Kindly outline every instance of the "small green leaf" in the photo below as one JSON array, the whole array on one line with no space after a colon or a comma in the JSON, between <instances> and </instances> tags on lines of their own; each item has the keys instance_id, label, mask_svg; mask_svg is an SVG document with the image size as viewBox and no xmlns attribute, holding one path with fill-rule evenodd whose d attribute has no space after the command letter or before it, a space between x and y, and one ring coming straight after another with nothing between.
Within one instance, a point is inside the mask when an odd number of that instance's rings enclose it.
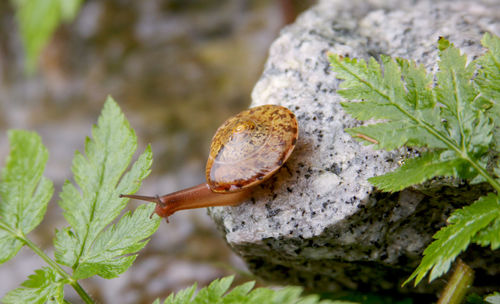
<instances>
[{"instance_id":1,"label":"small green leaf","mask_svg":"<svg viewBox=\"0 0 500 304\"><path fill-rule=\"evenodd\" d=\"M248 303L275 303L274 299L273 298L275 291L271 289L267 288L261 288L263 287L252 290L248 297Z\"/></svg>"},{"instance_id":2,"label":"small green leaf","mask_svg":"<svg viewBox=\"0 0 500 304\"><path fill-rule=\"evenodd\" d=\"M76 16L83 1L84 0L59 0L59 2L61 9L61 16L63 21L68 22L74 19Z\"/></svg>"},{"instance_id":3,"label":"small green leaf","mask_svg":"<svg viewBox=\"0 0 500 304\"><path fill-rule=\"evenodd\" d=\"M53 269L46 267L43 268L35 271L35 274L29 276L27 280L20 285L24 286L13 290L7 293L2 299L2 303L9 304L27 303L40 304L49 302L52 303L64 303L64 295L63 288L66 283L59 276Z\"/></svg>"},{"instance_id":4,"label":"small green leaf","mask_svg":"<svg viewBox=\"0 0 500 304\"><path fill-rule=\"evenodd\" d=\"M63 21L69 21L74 18L81 4L82 0L11 0L16 8L16 15L20 30L26 54L26 70L31 73L35 70L39 55L49 40L58 25Z\"/></svg>"},{"instance_id":5,"label":"small green leaf","mask_svg":"<svg viewBox=\"0 0 500 304\"><path fill-rule=\"evenodd\" d=\"M225 304L236 303L244 303L247 298L248 293L252 290L255 285L255 281L251 281L240 285L234 288L224 296L224 302Z\"/></svg>"},{"instance_id":6,"label":"small green leaf","mask_svg":"<svg viewBox=\"0 0 500 304\"><path fill-rule=\"evenodd\" d=\"M41 222L46 211L47 205L53 193L53 186L51 181L42 176L48 157L48 153L37 134L28 131L14 130L8 133L11 149L7 158L6 167L2 170L0 182L0 249L0 263L5 262L17 253L24 243L20 240Z\"/></svg>"},{"instance_id":7,"label":"small green leaf","mask_svg":"<svg viewBox=\"0 0 500 304\"><path fill-rule=\"evenodd\" d=\"M438 42L438 49L441 51L443 51L447 49L451 46L450 42L445 38L443 37L439 37Z\"/></svg>"},{"instance_id":8,"label":"small green leaf","mask_svg":"<svg viewBox=\"0 0 500 304\"><path fill-rule=\"evenodd\" d=\"M475 82L482 96L487 99L493 104L497 106L500 104L500 38L486 33L483 37L481 41L484 46L489 49L487 53L480 57L477 61L481 68L478 72Z\"/></svg>"},{"instance_id":9,"label":"small green leaf","mask_svg":"<svg viewBox=\"0 0 500 304\"><path fill-rule=\"evenodd\" d=\"M441 160L441 152L430 152L422 155L422 156L406 160L402 166L396 170L383 175L370 178L369 181L379 189L383 191L391 192L395 192L416 184L419 184L436 176L457 176L457 170L466 163L461 159Z\"/></svg>"},{"instance_id":10,"label":"small green leaf","mask_svg":"<svg viewBox=\"0 0 500 304\"><path fill-rule=\"evenodd\" d=\"M273 294L272 299L272 303L292 303L297 302L302 292L302 289L297 287L292 286L288 286L278 290Z\"/></svg>"},{"instance_id":11,"label":"small green leaf","mask_svg":"<svg viewBox=\"0 0 500 304\"><path fill-rule=\"evenodd\" d=\"M164 302L164 304L172 304L187 303L191 303L191 300L196 290L197 285L196 283L189 287L184 289L180 291L176 294L173 293L168 296ZM157 298L158 304L159 304L159 300Z\"/></svg>"},{"instance_id":12,"label":"small green leaf","mask_svg":"<svg viewBox=\"0 0 500 304\"><path fill-rule=\"evenodd\" d=\"M201 289L191 303L195 304L208 303L206 304L212 303L216 303L220 301L222 297L227 291L231 285L234 278L234 276L227 277L215 280L209 284L210 285Z\"/></svg>"},{"instance_id":13,"label":"small green leaf","mask_svg":"<svg viewBox=\"0 0 500 304\"><path fill-rule=\"evenodd\" d=\"M495 170L496 178L500 177L500 158L498 154L500 150L500 38L496 36L486 33L481 40L482 44L489 50L485 54L477 59L476 62L480 67L474 81L481 95L476 102L476 106L488 110L484 113L493 121L494 127L493 134L494 150L497 155L497 161Z\"/></svg>"},{"instance_id":14,"label":"small green leaf","mask_svg":"<svg viewBox=\"0 0 500 304\"><path fill-rule=\"evenodd\" d=\"M484 229L479 232L473 240L473 242L482 246L489 246L493 250L500 248L500 217L495 220L488 226Z\"/></svg>"},{"instance_id":15,"label":"small green leaf","mask_svg":"<svg viewBox=\"0 0 500 304\"><path fill-rule=\"evenodd\" d=\"M448 221L449 225L443 228L434 235L435 241L430 244L425 250L423 259L418 267L404 283L405 285L414 278L416 286L430 270L429 283L444 273L448 271L452 262L456 257L460 253L467 248L472 239L480 230L485 228L495 219L500 217L500 202L499 197L490 192L487 196L482 197L469 206L457 210L453 212Z\"/></svg>"},{"instance_id":16,"label":"small green leaf","mask_svg":"<svg viewBox=\"0 0 500 304\"><path fill-rule=\"evenodd\" d=\"M98 274L105 278L115 277L126 270L135 259L135 253L146 244L143 240L150 236L159 226L160 217L148 218L153 210L153 205L140 207L133 215L127 212L116 225L109 226L125 207L128 199L119 198L120 193L133 193L138 190L142 180L149 174L152 161L152 155L150 147L141 155L128 172L124 174L137 147L137 139L128 122L113 99L109 97L105 104L97 125L93 127L93 139L87 138L85 148L85 155L76 152L72 168L75 180L81 191L68 181L64 184L59 203L70 226L57 232L55 242L55 260L74 269L74 278L81 279Z\"/></svg>"},{"instance_id":17,"label":"small green leaf","mask_svg":"<svg viewBox=\"0 0 500 304\"><path fill-rule=\"evenodd\" d=\"M163 304L186 304L190 303L219 304L252 304L256 303L277 304L287 303L288 304L355 304L354 302L340 301L320 300L320 297L316 295L301 297L302 289L299 287L287 287L277 290L266 288L262 288L252 289L256 282L248 282L238 286L227 292L233 280L234 276L229 276L221 279L217 279L210 283L210 285L200 290L193 300L192 298L196 289L196 283L192 286L183 290L179 291L176 295L172 294L167 297ZM158 299L153 303L160 303Z\"/></svg>"}]
</instances>

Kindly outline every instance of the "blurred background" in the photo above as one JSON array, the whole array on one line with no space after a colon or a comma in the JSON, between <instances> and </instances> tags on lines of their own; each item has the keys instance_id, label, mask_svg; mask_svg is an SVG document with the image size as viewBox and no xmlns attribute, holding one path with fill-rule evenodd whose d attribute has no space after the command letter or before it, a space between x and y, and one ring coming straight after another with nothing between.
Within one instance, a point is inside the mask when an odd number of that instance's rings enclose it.
<instances>
[{"instance_id":1,"label":"blurred background","mask_svg":"<svg viewBox=\"0 0 500 304\"><path fill-rule=\"evenodd\" d=\"M205 163L211 138L217 127L228 117L249 106L251 89L262 71L270 44L286 24L292 22L300 12L313 5L315 1L259 0L159 0L137 1L132 0L82 1L73 19L58 26L38 56L27 58L18 20L21 11L15 9L16 0L0 1L0 168L4 165L8 149L6 129L18 128L38 131L50 154L45 175L54 181L56 191L44 221L29 237L52 256L54 230L67 225L56 202L63 182L71 177L71 162L75 150L82 151L85 137L90 135L91 125L95 123L107 95L113 96L136 131L141 151L151 142L154 154L153 170L139 192L143 194L163 194L203 182ZM85 280L81 283L94 299L102 303L150 303L157 297L164 298L170 293L197 282L202 286L223 275L238 274L237 282L254 279L249 275L240 259L232 253L203 209L177 213L162 225L130 270L117 279L107 280L95 278ZM0 267L0 297L16 287L38 268L44 265L41 259L25 247L15 258ZM80 300L71 289L66 289L67 299L76 304ZM28 18L44 12L31 10L23 17Z\"/></svg>"}]
</instances>

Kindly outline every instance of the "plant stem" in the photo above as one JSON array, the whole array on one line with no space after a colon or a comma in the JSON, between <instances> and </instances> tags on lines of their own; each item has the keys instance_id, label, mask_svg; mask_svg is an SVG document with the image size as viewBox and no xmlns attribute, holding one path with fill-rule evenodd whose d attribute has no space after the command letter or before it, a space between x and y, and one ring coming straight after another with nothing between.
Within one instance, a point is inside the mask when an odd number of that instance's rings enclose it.
<instances>
[{"instance_id":1,"label":"plant stem","mask_svg":"<svg viewBox=\"0 0 500 304\"><path fill-rule=\"evenodd\" d=\"M67 273L54 261L49 257L35 244L30 240L23 235L17 235L18 238L24 242L31 249L45 261L50 266L57 271L59 275L60 275L65 279L69 281L69 283L80 296L85 303L90 304L95 304L94 300L90 297L76 280L75 280Z\"/></svg>"},{"instance_id":2,"label":"plant stem","mask_svg":"<svg viewBox=\"0 0 500 304\"><path fill-rule=\"evenodd\" d=\"M23 242L40 257L60 275L69 282L69 283L75 290L80 296L85 303L90 304L95 304L94 300L90 297L76 280L75 280L66 272L53 260L44 253L38 246L25 236L23 232L11 227L0 218L0 228L10 233L14 237Z\"/></svg>"},{"instance_id":3,"label":"plant stem","mask_svg":"<svg viewBox=\"0 0 500 304\"><path fill-rule=\"evenodd\" d=\"M476 162L470 159L467 154L467 157L463 157L480 173L497 192L497 194L500 194L500 183L499 183L489 174L485 168L481 166Z\"/></svg>"},{"instance_id":4,"label":"plant stem","mask_svg":"<svg viewBox=\"0 0 500 304\"><path fill-rule=\"evenodd\" d=\"M95 304L94 300L89 296L86 292L76 280L72 280L70 284L74 289L80 296L85 303L91 304Z\"/></svg>"},{"instance_id":5,"label":"plant stem","mask_svg":"<svg viewBox=\"0 0 500 304\"><path fill-rule=\"evenodd\" d=\"M466 264L460 259L457 259L455 269L451 277L439 299L437 304L458 304L462 303L468 290L472 284L474 277L474 271Z\"/></svg>"}]
</instances>

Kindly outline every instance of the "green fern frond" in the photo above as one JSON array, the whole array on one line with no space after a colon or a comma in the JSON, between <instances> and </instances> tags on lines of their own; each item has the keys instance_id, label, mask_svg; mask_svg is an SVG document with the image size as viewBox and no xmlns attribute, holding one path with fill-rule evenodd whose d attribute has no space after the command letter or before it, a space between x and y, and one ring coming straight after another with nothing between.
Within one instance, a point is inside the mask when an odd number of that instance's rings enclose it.
<instances>
[{"instance_id":1,"label":"green fern frond","mask_svg":"<svg viewBox=\"0 0 500 304\"><path fill-rule=\"evenodd\" d=\"M217 304L251 304L255 303L272 304L356 304L352 302L342 301L320 300L318 295L301 296L302 290L300 287L286 287L281 289L259 288L253 289L255 282L248 282L235 287L230 291L228 291L235 276L230 276L215 280L208 286L203 288L195 295L196 283L192 286L180 291L176 294L172 294L166 298L163 304L189 304L193 303L200 304L204 303ZM153 304L161 304L158 298Z\"/></svg>"},{"instance_id":2,"label":"green fern frond","mask_svg":"<svg viewBox=\"0 0 500 304\"><path fill-rule=\"evenodd\" d=\"M372 58L368 61L346 58L336 55L329 57L337 78L343 80L337 93L351 101L342 103L345 111L360 120L374 119L376 123L345 130L358 140L377 149L391 150L405 146L423 148L420 156L407 160L396 171L368 179L382 191L394 192L436 177L450 176L464 179L472 183L487 182L500 194L500 160L490 166L491 160L499 159L500 133L500 38L486 33L481 41L488 51L474 62L468 63L467 57L445 39L441 38L438 43L439 55L439 70L434 76L427 74L423 67L404 59L393 59L381 55L381 66ZM437 232L434 241L424 252L424 257L420 265L406 282L415 278L416 285L430 271L430 282L447 271L455 257L472 242L495 249L500 247L500 207L497 196L491 193L465 208L455 211L449 219L449 225Z\"/></svg>"}]
</instances>

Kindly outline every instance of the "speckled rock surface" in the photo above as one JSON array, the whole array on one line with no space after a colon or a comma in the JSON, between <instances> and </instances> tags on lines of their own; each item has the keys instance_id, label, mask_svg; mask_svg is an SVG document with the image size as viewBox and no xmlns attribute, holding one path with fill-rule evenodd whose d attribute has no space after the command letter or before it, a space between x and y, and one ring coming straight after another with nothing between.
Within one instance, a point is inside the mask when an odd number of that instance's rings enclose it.
<instances>
[{"instance_id":1,"label":"speckled rock surface","mask_svg":"<svg viewBox=\"0 0 500 304\"><path fill-rule=\"evenodd\" d=\"M299 121L299 138L296 149L288 162L275 177L256 190L251 201L236 207L212 208L209 212L223 232L228 243L245 260L252 271L263 278L274 282L302 285L311 290L338 290L348 288L363 290L400 289L401 283L418 264L422 251L453 209L479 195L480 189L462 186L436 188L432 197L411 189L391 195L374 191L367 178L385 173L397 167L406 151L375 151L356 142L342 130L360 124L344 113L339 103L341 99L336 93L338 82L330 70L327 60L327 52L336 52L345 56L366 58L383 54L415 59L431 70L435 68L436 56L436 42L439 36L446 37L468 54L477 55L483 52L479 42L484 31L500 34L500 6L497 1L392 1L336 0L322 2L299 17L294 24L284 29L271 48L269 58L261 78L254 88L252 106L267 104L281 104L293 110ZM482 277L497 276L478 285L500 285L500 263L491 252L481 250L482 257L477 259L473 248L465 258L485 269ZM428 285L422 284L412 291L433 292L441 287L441 281Z\"/></svg>"}]
</instances>

